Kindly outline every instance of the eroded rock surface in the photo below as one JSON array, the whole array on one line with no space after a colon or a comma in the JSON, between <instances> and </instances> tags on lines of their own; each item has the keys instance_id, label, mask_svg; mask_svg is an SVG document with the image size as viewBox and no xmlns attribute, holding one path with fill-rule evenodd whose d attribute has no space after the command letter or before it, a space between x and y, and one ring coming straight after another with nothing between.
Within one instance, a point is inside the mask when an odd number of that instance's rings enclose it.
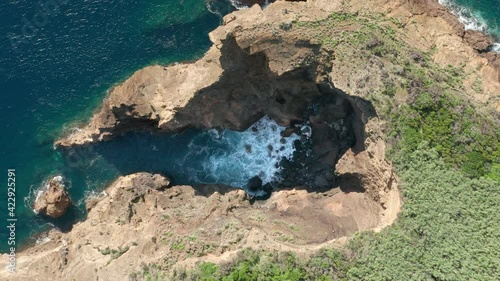
<instances>
[{"instance_id":1,"label":"eroded rock surface","mask_svg":"<svg viewBox=\"0 0 500 281\"><path fill-rule=\"evenodd\" d=\"M33 207L36 212L42 215L48 216L52 218L58 218L64 215L67 210L71 205L71 200L65 188L64 179L60 176L55 176L47 182L46 186L42 192L36 199Z\"/></svg>"},{"instance_id":2,"label":"eroded rock surface","mask_svg":"<svg viewBox=\"0 0 500 281\"><path fill-rule=\"evenodd\" d=\"M398 181L390 163L385 158L386 141L384 123L368 100L379 97L385 87L384 82L398 71L398 67L380 57L362 57L354 49L346 59L336 50L325 50L311 33L293 25L298 21L308 22L326 18L333 12L364 13L382 13L395 19L391 25L406 44L416 49L408 58L419 61L419 52L432 52L432 62L442 66L462 67L466 75L463 92L487 107L500 110L499 98L500 88L498 55L486 52L479 55L486 42L466 34L458 20L435 1L409 0L341 1L318 0L305 3L275 2L263 11L257 6L224 17L224 24L210 34L213 46L202 59L194 63L146 67L113 90L87 126L57 142L62 147L101 141L130 130L147 129L159 132L175 132L187 127L243 129L265 114L290 127L288 133L298 129L293 127L295 120L304 120L304 106L324 95L339 97L338 103L325 104L324 109L308 116L316 148L318 164L328 178L334 169L328 170L323 164L335 158L338 188L312 192L300 187L274 192L269 200L249 203L243 191L211 186L196 189L186 186L176 186L163 190L168 180L158 175L136 174L120 178L107 189L108 196L91 204L87 220L78 224L68 233L51 232L47 243L29 248L18 255L18 274L8 276L9 280L95 280L140 279L144 264L161 264L166 271L176 266L189 265L201 260L215 262L228 259L243 247L293 251L302 254L342 241L343 237L365 229L379 229L393 222L400 208ZM356 139L352 146L341 149L329 139L337 139L343 130L340 121L349 115L352 121L351 128ZM348 26L330 26L328 36L335 39L359 27L352 23ZM404 104L410 93L396 92L392 100L395 107ZM376 48L381 43L374 37L365 48ZM482 79L482 89L473 89L473 81ZM349 108L341 119L335 117L343 108ZM7 258L3 255L0 266L4 267Z\"/></svg>"},{"instance_id":3,"label":"eroded rock surface","mask_svg":"<svg viewBox=\"0 0 500 281\"><path fill-rule=\"evenodd\" d=\"M359 231L378 227L386 217L385 210L365 192L345 192L335 189L323 193L309 192L303 189L295 189L276 192L267 200L250 204L244 191L215 186L195 188L188 186L175 186L165 189L168 179L163 176L144 173L138 173L119 178L106 189L106 196L97 201L90 210L86 220L75 225L69 233L61 233L55 230L48 233L42 244L36 245L18 254L16 275L0 270L0 280L128 280L132 275L141 280L144 266L161 263L165 270L194 263L202 259L216 261L229 258L245 247L254 247L272 250L289 250L306 255L312 250L328 245L342 243L336 239ZM5 255L0 255L0 266L4 268L8 259Z\"/></svg>"},{"instance_id":4,"label":"eroded rock surface","mask_svg":"<svg viewBox=\"0 0 500 281\"><path fill-rule=\"evenodd\" d=\"M467 43L471 45L471 47L478 51L483 52L487 51L488 47L491 46L492 42L490 38L483 33L478 31L472 30L467 30L464 35L464 39Z\"/></svg>"}]
</instances>

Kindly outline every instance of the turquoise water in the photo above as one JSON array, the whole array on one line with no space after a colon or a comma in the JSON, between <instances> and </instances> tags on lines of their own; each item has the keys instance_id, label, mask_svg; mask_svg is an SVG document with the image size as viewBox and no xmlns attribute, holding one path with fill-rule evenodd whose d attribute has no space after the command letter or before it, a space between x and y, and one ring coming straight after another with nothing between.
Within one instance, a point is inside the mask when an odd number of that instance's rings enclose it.
<instances>
[{"instance_id":1,"label":"turquoise water","mask_svg":"<svg viewBox=\"0 0 500 281\"><path fill-rule=\"evenodd\" d=\"M472 29L487 32L494 36L498 43L500 40L500 0L439 0L440 3L451 9L453 13L457 15L465 25L467 29Z\"/></svg>"},{"instance_id":2,"label":"turquoise water","mask_svg":"<svg viewBox=\"0 0 500 281\"><path fill-rule=\"evenodd\" d=\"M130 76L136 70L153 63L165 63L193 59L202 55L209 47L208 33L220 23L221 17L209 12L205 0L186 0L182 1L162 0L126 0L100 1L96 0L78 1L60 0L56 2L49 0L42 0L50 5L43 7L30 1L1 1L0 6L0 122L3 128L0 137L0 181L4 182L0 191L0 224L6 223L7 169L16 168L17 188L16 192L17 238L18 246L31 235L50 225L51 221L34 216L29 207L24 205L24 198L33 190L40 187L49 176L67 171L64 155L52 149L52 143L62 131L87 118L101 101L109 88ZM95 178L94 185L104 185L109 179L105 170L92 175L71 174L70 195L77 201L82 198L87 188L86 177ZM0 227L0 252L7 250L7 231ZM217 1L217 8L222 14L230 10L229 4ZM83 215L81 209L75 208L68 217Z\"/></svg>"}]
</instances>

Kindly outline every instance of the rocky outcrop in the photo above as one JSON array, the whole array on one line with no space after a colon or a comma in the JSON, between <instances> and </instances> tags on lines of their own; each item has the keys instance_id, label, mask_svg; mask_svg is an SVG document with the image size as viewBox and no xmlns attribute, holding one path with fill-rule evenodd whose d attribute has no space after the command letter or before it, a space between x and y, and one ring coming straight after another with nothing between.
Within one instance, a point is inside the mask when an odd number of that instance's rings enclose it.
<instances>
[{"instance_id":1,"label":"rocky outcrop","mask_svg":"<svg viewBox=\"0 0 500 281\"><path fill-rule=\"evenodd\" d=\"M455 16L443 6L439 4L437 0L406 0L401 2L413 16L424 15L429 17L438 18L444 20L447 24L453 31L457 36L463 37L465 32L464 25L460 23L457 17Z\"/></svg>"},{"instance_id":2,"label":"rocky outcrop","mask_svg":"<svg viewBox=\"0 0 500 281\"><path fill-rule=\"evenodd\" d=\"M140 70L125 82L114 89L87 126L71 134L56 142L57 146L79 145L106 140L118 134L129 131L144 129L166 132L176 132L189 127L204 128L228 128L242 131L266 114L282 125L289 125L302 119L304 107L313 99L323 94L318 87L318 83L324 83L328 69L326 63L317 59L325 57L319 45L310 43L308 38L296 39L304 35L292 32L277 34L279 27L267 28L264 24L272 18L264 15L257 5L250 9L232 14L239 17L236 21L230 22L214 31L210 35L214 45L203 58L193 64L178 64L167 67L153 66ZM289 15L290 21L295 16Z\"/></svg>"},{"instance_id":3,"label":"rocky outcrop","mask_svg":"<svg viewBox=\"0 0 500 281\"><path fill-rule=\"evenodd\" d=\"M339 180L338 184L341 190L348 192L364 192L373 200L380 203L385 212L382 217L380 227L390 225L396 218L401 206L401 201L398 189L398 179L393 170L392 164L385 159L386 151L386 146L383 140L383 134L380 129L382 126L380 120L372 119L367 123L367 130L370 134L365 141L365 147L367 148L359 153L355 153L351 150L346 152L338 162L336 166L336 171L339 175Z\"/></svg>"},{"instance_id":4,"label":"rocky outcrop","mask_svg":"<svg viewBox=\"0 0 500 281\"><path fill-rule=\"evenodd\" d=\"M165 132L176 132L189 127L204 128L228 128L242 131L264 115L268 115L283 125L289 125L301 119L304 106L313 99L323 94L318 85L327 84L332 54L325 51L312 36L300 29L285 29L283 23L290 23L300 18L305 21L327 17L330 13L339 11L356 13L365 8L384 13L400 21L404 40L411 45L428 52L433 48L435 62L442 65L464 66L464 71L474 73L467 77L466 90L479 101L497 104L500 90L499 69L475 51L485 51L489 40L478 33L470 31L465 32L456 18L434 0L371 1L367 4L356 1L344 1L340 4L320 0L309 3L275 2L263 11L257 4L246 10L234 12L224 18L225 25L210 33L210 39L214 44L201 60L188 64L177 64L166 67L155 65L138 71L122 84L114 88L87 126L68 135L56 142L57 146L79 145L106 140L124 132L144 129ZM483 89L479 93L472 85L479 74L489 79L483 79ZM333 85L351 95L359 95L350 88ZM348 75L337 72L336 80L349 79Z\"/></svg>"},{"instance_id":5,"label":"rocky outcrop","mask_svg":"<svg viewBox=\"0 0 500 281\"><path fill-rule=\"evenodd\" d=\"M444 19L457 35L464 38L465 43L480 52L485 52L492 43L491 37L479 31L473 30L465 30L463 24L449 11L446 8L439 4L437 0L409 0L407 1L410 12L415 15L426 15L437 18Z\"/></svg>"},{"instance_id":6,"label":"rocky outcrop","mask_svg":"<svg viewBox=\"0 0 500 281\"><path fill-rule=\"evenodd\" d=\"M484 52L488 50L488 47L490 47L492 43L491 39L483 33L478 31L472 30L466 30L464 35L464 39L471 47L480 52Z\"/></svg>"},{"instance_id":7,"label":"rocky outcrop","mask_svg":"<svg viewBox=\"0 0 500 281\"><path fill-rule=\"evenodd\" d=\"M488 107L500 109L498 98L500 87L497 54L476 52L484 45L482 39L466 40L463 26L435 1L391 1L387 0L349 1L316 0L305 3L276 2L263 11L257 6L225 16L223 25L209 35L214 44L203 58L193 63L146 67L113 90L87 126L57 142L58 147L78 145L107 140L126 131L147 129L157 132L174 132L190 127L243 129L265 114L290 127L288 133L297 130L294 121L304 119L303 107L319 97L334 97L335 102L328 102L307 116L315 149L317 167L324 177L317 180L329 179L333 170L329 165L336 163L337 188L311 192L301 187L274 192L268 200L250 203L243 191L216 186L191 187L178 185L167 189L169 180L163 176L143 173L121 177L108 187L105 196L88 204L88 218L66 233L51 231L43 242L18 254L18 272L12 276L1 270L0 279L13 280L140 280L151 264L160 264L163 271L201 261L217 261L230 259L240 248L249 247L277 250L289 250L303 255L325 246L340 243L344 237L361 230L378 229L394 222L401 205L397 178L390 163L385 159L386 141L384 124L370 100L389 99L393 107L405 103L408 93L396 91L390 98L380 95L390 77L402 69L384 58L364 55L351 47L347 56L339 50L321 48L321 42L331 42L358 29L358 24L325 26L330 33L321 38L295 23L324 19L333 12L372 13L382 12L393 19L384 22L397 31L397 36L416 52L402 54L418 62L421 52L430 53L434 64L460 66L467 75L463 92ZM350 128L355 137L352 147L339 148L336 142L348 126L343 123L348 115L351 121ZM466 82L481 79L483 87L479 93ZM383 46L377 37L367 43L367 49ZM0 267L6 267L7 256L1 256Z\"/></svg>"},{"instance_id":8,"label":"rocky outcrop","mask_svg":"<svg viewBox=\"0 0 500 281\"><path fill-rule=\"evenodd\" d=\"M34 203L33 207L35 212L39 214L48 216L52 218L58 218L64 215L66 211L71 205L71 200L65 188L64 181L62 176L55 176L48 181L43 191L37 197Z\"/></svg>"},{"instance_id":9,"label":"rocky outcrop","mask_svg":"<svg viewBox=\"0 0 500 281\"><path fill-rule=\"evenodd\" d=\"M215 262L228 259L245 247L293 251L300 255L305 255L328 245L341 245L343 237L361 230L378 228L387 215L385 210L365 192L345 192L335 189L320 193L299 189L277 191L266 201L249 202L244 191L215 186L192 187L188 186L176 186L165 188L168 181L164 176L145 173L138 173L119 178L106 189L105 196L97 200L89 212L86 220L75 225L70 232L64 233L54 230L43 236L42 242L17 254L17 271L13 274L0 270L0 279L13 281L52 280L145 280L145 271L159 263L167 281L169 271L176 267L189 265L201 260L207 260ZM4 268L9 259L6 254L0 256L0 267Z\"/></svg>"}]
</instances>

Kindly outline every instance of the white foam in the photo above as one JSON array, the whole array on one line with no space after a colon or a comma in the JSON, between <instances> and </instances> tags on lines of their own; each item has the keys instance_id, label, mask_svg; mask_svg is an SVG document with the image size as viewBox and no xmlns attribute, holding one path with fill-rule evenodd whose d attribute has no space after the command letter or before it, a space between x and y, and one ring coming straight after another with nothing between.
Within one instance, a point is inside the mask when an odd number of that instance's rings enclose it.
<instances>
[{"instance_id":1,"label":"white foam","mask_svg":"<svg viewBox=\"0 0 500 281\"><path fill-rule=\"evenodd\" d=\"M238 0L230 0L230 2L236 9L241 10L248 9L249 7L240 3Z\"/></svg>"},{"instance_id":2,"label":"white foam","mask_svg":"<svg viewBox=\"0 0 500 281\"><path fill-rule=\"evenodd\" d=\"M483 32L489 34L490 30L486 22L479 13L475 13L469 9L458 5L451 0L438 0L439 3L449 9L451 13L457 16L460 22L463 23L466 30L475 30ZM500 52L500 43L495 43L491 50L498 53Z\"/></svg>"},{"instance_id":3,"label":"white foam","mask_svg":"<svg viewBox=\"0 0 500 281\"><path fill-rule=\"evenodd\" d=\"M282 138L281 134L286 128L278 125L275 121L266 116L253 125L245 131L241 132L226 130L221 131L213 130L207 131L211 142L220 144L221 147L207 146L197 138L192 139L188 145L190 153L182 161L189 161L195 157L204 155L209 157L201 161L202 171L198 171L194 170L188 171L192 180L197 182L210 184L215 183L229 185L235 187L245 187L249 179L255 176L259 176L262 180L264 184L280 180L279 172L281 171L280 162L283 158L291 160L295 150L293 142L300 138L295 134L286 138Z\"/></svg>"},{"instance_id":4,"label":"white foam","mask_svg":"<svg viewBox=\"0 0 500 281\"><path fill-rule=\"evenodd\" d=\"M206 7L209 12L220 17L221 18L223 18L223 15L218 11L217 10L217 9L212 8L212 2L210 1L206 1Z\"/></svg>"},{"instance_id":5,"label":"white foam","mask_svg":"<svg viewBox=\"0 0 500 281\"><path fill-rule=\"evenodd\" d=\"M494 43L491 49L494 53L495 52L500 53L500 43Z\"/></svg>"},{"instance_id":6,"label":"white foam","mask_svg":"<svg viewBox=\"0 0 500 281\"><path fill-rule=\"evenodd\" d=\"M100 200L103 198L108 196L108 194L105 189L99 192L95 190L87 190L85 193L84 197L78 201L75 205L78 206L85 206L86 202L92 199L95 199Z\"/></svg>"},{"instance_id":7,"label":"white foam","mask_svg":"<svg viewBox=\"0 0 500 281\"><path fill-rule=\"evenodd\" d=\"M45 237L41 237L36 239L36 242L35 240L36 245L42 245L47 243L51 241L51 239L47 236Z\"/></svg>"}]
</instances>

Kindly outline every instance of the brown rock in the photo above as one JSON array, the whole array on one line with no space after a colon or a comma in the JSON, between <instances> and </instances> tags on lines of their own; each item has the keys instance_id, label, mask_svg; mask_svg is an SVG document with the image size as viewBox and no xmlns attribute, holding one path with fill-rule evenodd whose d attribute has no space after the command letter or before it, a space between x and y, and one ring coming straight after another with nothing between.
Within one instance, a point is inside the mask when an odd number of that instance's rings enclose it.
<instances>
[{"instance_id":1,"label":"brown rock","mask_svg":"<svg viewBox=\"0 0 500 281\"><path fill-rule=\"evenodd\" d=\"M188 186L175 186L159 192L166 178L145 173L138 173L119 178L106 189L104 197L90 210L86 219L76 225L67 233L51 231L43 243L36 244L16 254L17 265L15 275L5 270L0 271L0 280L23 281L50 280L56 281L77 280L137 280L129 277L135 273L143 275L144 265L163 263L167 266L161 271L165 276L164 280L171 280L170 273L174 268L183 268L190 262L205 261L218 262L228 258L227 253L236 253L245 248L292 251L301 253L336 243L335 239L363 230L377 228L385 217L381 205L364 193L345 193L335 189L320 193L299 189L276 191L267 201L256 201L252 206L247 199L244 191L220 186L202 186L195 188ZM0 267L5 268L9 261L7 254L0 255Z\"/></svg>"},{"instance_id":2,"label":"brown rock","mask_svg":"<svg viewBox=\"0 0 500 281\"><path fill-rule=\"evenodd\" d=\"M403 0L402 2L406 4L410 12L414 15L426 15L432 17L439 17L445 20L452 28L456 34L462 37L464 34L464 25L459 22L458 18L449 12L444 6L440 5L437 0Z\"/></svg>"},{"instance_id":3,"label":"brown rock","mask_svg":"<svg viewBox=\"0 0 500 281\"><path fill-rule=\"evenodd\" d=\"M488 53L484 53L484 57L488 60L488 62L493 68L497 70L498 77L497 81L500 81L500 54L493 52L486 52Z\"/></svg>"},{"instance_id":4,"label":"brown rock","mask_svg":"<svg viewBox=\"0 0 500 281\"><path fill-rule=\"evenodd\" d=\"M158 190L162 190L168 187L171 183L170 179L162 175L158 174L151 174L143 172L144 173L137 173L133 175L135 175L132 179L132 185L135 187L145 187Z\"/></svg>"},{"instance_id":5,"label":"brown rock","mask_svg":"<svg viewBox=\"0 0 500 281\"><path fill-rule=\"evenodd\" d=\"M58 218L65 214L66 210L71 206L71 200L68 194L65 189L63 178L60 176L56 176L49 180L42 194L38 196L34 204L34 209L37 213L48 216L54 218Z\"/></svg>"},{"instance_id":6,"label":"brown rock","mask_svg":"<svg viewBox=\"0 0 500 281\"><path fill-rule=\"evenodd\" d=\"M478 51L482 52L487 50L488 48L492 43L491 39L483 33L479 31L471 30L466 30L464 36L464 40L473 48Z\"/></svg>"}]
</instances>

